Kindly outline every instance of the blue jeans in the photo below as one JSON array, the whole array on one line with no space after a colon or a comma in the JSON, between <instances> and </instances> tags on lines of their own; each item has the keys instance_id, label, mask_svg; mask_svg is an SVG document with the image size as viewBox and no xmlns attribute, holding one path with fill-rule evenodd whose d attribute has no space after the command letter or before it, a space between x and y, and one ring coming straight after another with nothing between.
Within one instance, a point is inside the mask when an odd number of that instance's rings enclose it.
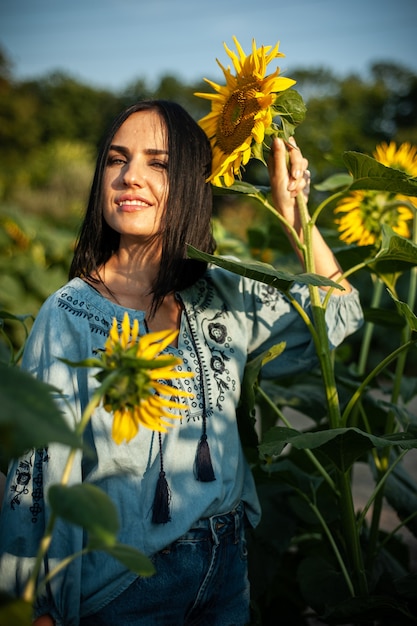
<instances>
[{"instance_id":1,"label":"blue jeans","mask_svg":"<svg viewBox=\"0 0 417 626\"><path fill-rule=\"evenodd\" d=\"M201 520L185 535L153 557L156 573L148 578L137 578L125 591L95 614L81 619L80 626L243 626L249 622L249 585L247 573L247 557L244 522L244 508L242 504L230 513Z\"/></svg>"}]
</instances>

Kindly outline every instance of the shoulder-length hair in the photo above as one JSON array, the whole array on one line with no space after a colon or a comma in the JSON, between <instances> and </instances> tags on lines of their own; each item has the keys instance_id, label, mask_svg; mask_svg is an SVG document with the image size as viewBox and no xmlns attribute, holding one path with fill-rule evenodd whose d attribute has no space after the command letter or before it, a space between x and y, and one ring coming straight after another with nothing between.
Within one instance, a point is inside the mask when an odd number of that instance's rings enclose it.
<instances>
[{"instance_id":1,"label":"shoulder-length hair","mask_svg":"<svg viewBox=\"0 0 417 626\"><path fill-rule=\"evenodd\" d=\"M206 181L211 171L211 148L205 133L185 110L174 102L159 100L145 100L128 107L116 117L102 143L98 156L86 213L81 226L69 274L69 278L85 277L92 281L97 280L98 270L118 250L120 237L104 220L102 198L103 176L107 164L109 148L116 132L127 118L135 112L154 110L158 112L166 129L168 145L168 195L160 233L162 253L159 271L152 289L152 312L154 313L166 295L179 291L193 284L205 272L207 264L199 261L187 259L187 243L207 253L213 253L215 246L211 228L212 202L211 186Z\"/></svg>"}]
</instances>

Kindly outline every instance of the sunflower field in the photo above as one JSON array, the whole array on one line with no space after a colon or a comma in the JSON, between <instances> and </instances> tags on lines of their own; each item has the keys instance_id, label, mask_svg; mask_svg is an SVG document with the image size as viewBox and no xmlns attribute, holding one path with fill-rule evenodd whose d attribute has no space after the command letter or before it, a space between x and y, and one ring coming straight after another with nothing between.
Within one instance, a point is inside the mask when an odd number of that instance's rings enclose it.
<instances>
[{"instance_id":1,"label":"sunflower field","mask_svg":"<svg viewBox=\"0 0 417 626\"><path fill-rule=\"evenodd\" d=\"M272 207L265 162L271 137L295 135L309 161L312 178L309 211L300 197L300 211L304 215L305 241L300 243L306 266L303 279L310 289L314 315L309 324L319 355L319 366L305 375L272 381L262 381L261 368L271 353L247 364L238 418L242 443L256 480L264 517L249 535L252 626L307 625L407 626L417 623L417 351L417 96L417 75L384 61L373 65L367 80L359 75L336 77L324 68L293 68L290 79L266 69L281 56L277 46L255 47L247 55L235 39L236 52L225 48L234 70L219 63L227 84L212 79L188 86L168 75L152 90L142 78L119 94L97 91L64 75L52 75L35 82L14 82L6 59L0 55L0 134L2 141L0 179L0 386L3 408L0 417L0 462L4 474L9 460L29 448L57 441L70 448L69 457L80 447L80 433L68 430L55 410L51 389L20 371L19 361L30 326L45 298L66 281L77 231L89 189L97 144L111 118L122 107L142 97L174 98L199 121L213 144L214 233L219 247L212 257L190 248L189 255L253 277L286 293L301 271ZM365 317L365 326L334 352L322 348L327 342L323 321L327 303L309 253L311 228L317 223L352 284L360 291ZM86 528L94 538L88 549L103 549L140 575L151 575L153 566L143 555L116 542L118 524L110 501L100 492L86 488L65 489L65 478L49 496L54 513ZM129 344L127 332L110 336L101 398L93 398L88 415L102 399L115 411L115 437L128 439L148 415L119 405L105 378L125 362L125 348L150 361L147 382L158 359L158 347ZM36 592L34 576L20 599L0 598L0 624L30 624L30 604ZM130 429L120 431L116 417L127 411L132 415ZM169 369L176 364L165 362L158 365ZM68 519L68 509L79 513Z\"/></svg>"}]
</instances>

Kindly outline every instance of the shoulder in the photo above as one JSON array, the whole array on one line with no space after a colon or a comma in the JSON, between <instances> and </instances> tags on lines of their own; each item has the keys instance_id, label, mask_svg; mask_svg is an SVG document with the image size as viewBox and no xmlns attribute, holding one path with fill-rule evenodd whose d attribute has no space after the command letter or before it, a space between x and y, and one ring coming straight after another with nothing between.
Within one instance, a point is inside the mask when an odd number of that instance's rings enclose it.
<instances>
[{"instance_id":1,"label":"shoulder","mask_svg":"<svg viewBox=\"0 0 417 626\"><path fill-rule=\"evenodd\" d=\"M37 326L48 325L52 322L59 327L76 326L79 331L84 327L100 334L107 335L111 326L113 312L111 303L102 296L93 288L88 285L80 278L74 278L56 291L47 299L40 309L35 322Z\"/></svg>"}]
</instances>

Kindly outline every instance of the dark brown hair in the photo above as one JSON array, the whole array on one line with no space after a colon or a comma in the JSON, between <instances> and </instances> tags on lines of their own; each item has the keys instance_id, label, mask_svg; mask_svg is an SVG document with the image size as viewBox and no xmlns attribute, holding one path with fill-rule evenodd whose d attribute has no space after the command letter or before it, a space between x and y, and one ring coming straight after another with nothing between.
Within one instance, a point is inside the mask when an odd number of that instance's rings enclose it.
<instances>
[{"instance_id":1,"label":"dark brown hair","mask_svg":"<svg viewBox=\"0 0 417 626\"><path fill-rule=\"evenodd\" d=\"M100 149L86 212L80 231L69 273L70 278L83 276L92 280L97 271L119 248L119 234L107 225L103 217L102 196L103 173L106 167L109 149L115 134L126 119L133 113L152 110L157 111L167 131L168 149L168 177L169 191L160 235L162 242L162 254L159 272L152 289L153 299L152 313L156 310L166 295L183 289L191 285L205 272L207 264L187 258L187 243L210 254L216 249L211 227L212 205L211 185L206 181L211 171L211 148L206 135L189 114L179 105L173 102L160 100L145 100L128 107L117 116L105 137Z\"/></svg>"}]
</instances>

